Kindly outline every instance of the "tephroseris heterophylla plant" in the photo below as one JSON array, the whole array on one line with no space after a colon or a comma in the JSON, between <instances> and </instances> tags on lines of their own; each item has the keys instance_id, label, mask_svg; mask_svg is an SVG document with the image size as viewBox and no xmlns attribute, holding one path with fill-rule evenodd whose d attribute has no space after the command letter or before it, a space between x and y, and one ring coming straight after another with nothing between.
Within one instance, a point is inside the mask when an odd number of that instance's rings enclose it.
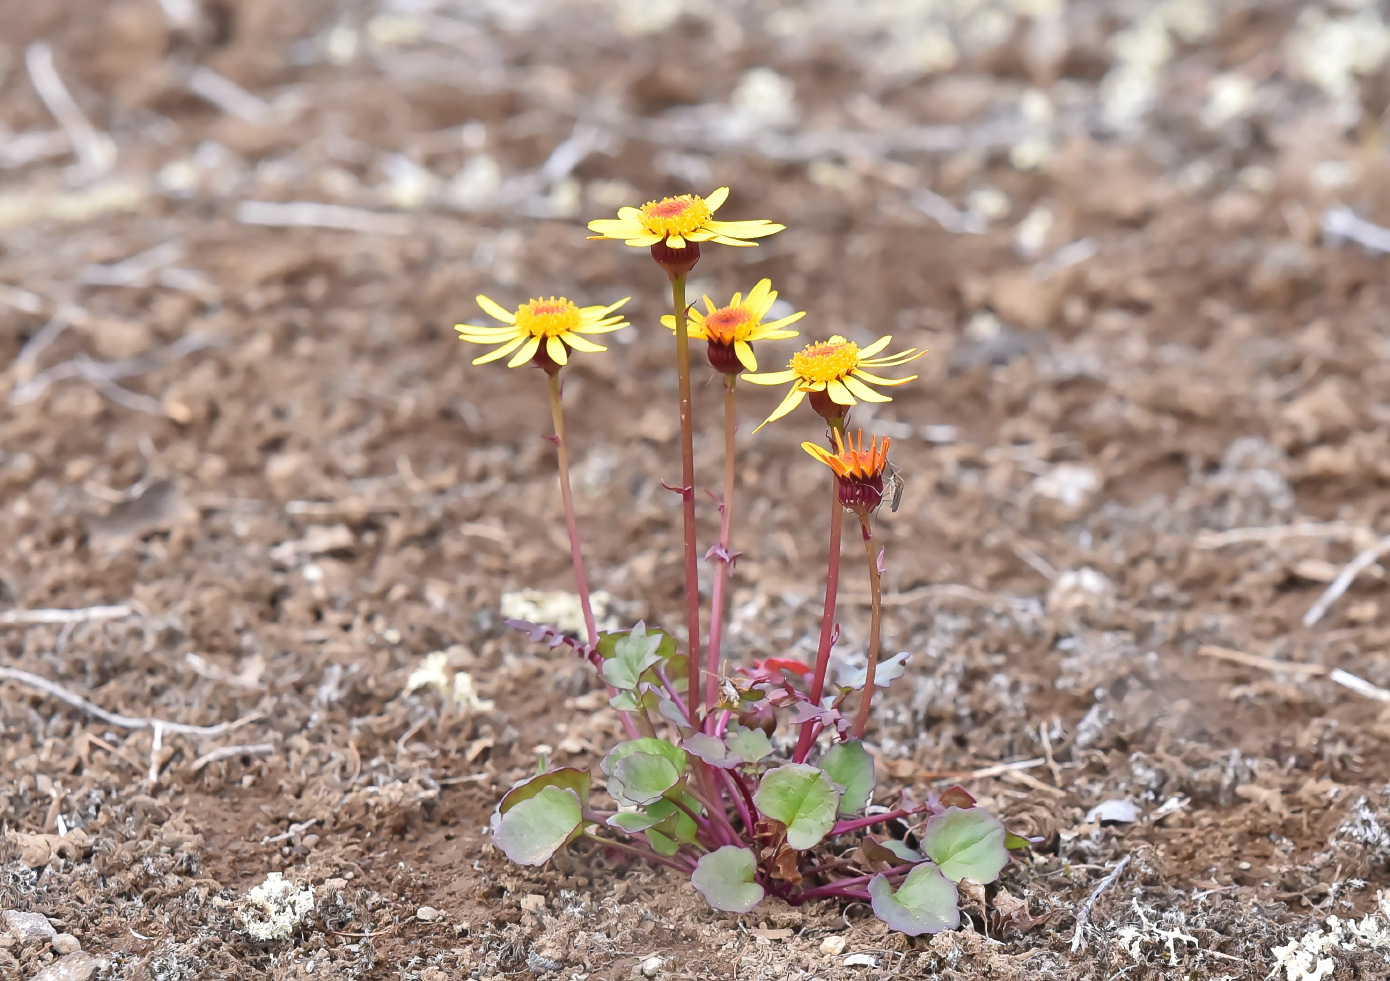
<instances>
[{"instance_id":1,"label":"tephroseris heterophylla plant","mask_svg":"<svg viewBox=\"0 0 1390 981\"><path fill-rule=\"evenodd\" d=\"M839 335L794 352L783 370L759 374L755 345L792 338L801 313L768 321L777 295L766 278L721 306L704 296L704 309L687 304L686 281L706 242L748 248L785 227L768 221L719 221L712 217L729 196L722 187L705 198L690 193L620 210L617 218L590 222L594 235L647 249L668 280L673 312L661 319L673 333L679 392L682 512L686 614L686 642L642 623L620 633L597 632L568 474L560 378L572 352L603 352L589 336L628 326L615 312L624 302L580 308L565 298L534 299L511 312L481 295L478 302L501 326L458 326L462 339L497 346L474 363L508 359L508 367L535 365L547 376L562 501L587 636L573 637L547 625L513 622L537 640L568 647L594 664L630 738L612 748L600 764L612 809L594 806L591 772L572 767L550 768L516 784L499 802L491 823L496 844L516 863L539 865L578 837L687 875L714 909L747 913L769 893L794 904L829 898L865 901L891 928L916 935L958 926L957 882L993 882L1014 849L1027 846L958 786L914 804L903 793L895 806L874 806L874 760L863 741L874 693L905 673L906 653L879 660L884 551L875 548L872 522L884 498L890 442L847 431L849 410L860 401L889 402L880 390L915 379L876 374L923 356L916 348L885 355L891 336L861 347ZM815 664L775 657L729 669L725 599L733 570L737 385L739 379L758 385L789 385L786 396L760 429L807 401L828 426L826 444L802 443L830 471L831 522L824 609ZM705 341L708 362L724 380L724 459L719 538L704 555L715 564L707 639L702 645L690 341ZM859 521L872 600L870 633L863 667L828 673L835 623L843 515L848 512ZM778 757L771 738L780 725L796 737L790 757ZM885 833L896 820L914 825L913 845Z\"/></svg>"}]
</instances>

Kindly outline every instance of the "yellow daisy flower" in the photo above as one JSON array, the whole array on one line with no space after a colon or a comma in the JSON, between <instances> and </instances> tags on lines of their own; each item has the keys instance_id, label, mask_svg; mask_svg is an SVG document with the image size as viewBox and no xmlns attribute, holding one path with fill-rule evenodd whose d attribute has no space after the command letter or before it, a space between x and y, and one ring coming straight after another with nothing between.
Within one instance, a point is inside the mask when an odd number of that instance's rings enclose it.
<instances>
[{"instance_id":1,"label":"yellow daisy flower","mask_svg":"<svg viewBox=\"0 0 1390 981\"><path fill-rule=\"evenodd\" d=\"M756 341L785 339L796 336L798 331L780 329L805 317L804 311L767 323L762 322L776 301L778 294L771 290L770 279L759 280L745 300L741 293L735 293L727 306L717 308L708 296L702 297L708 310L691 309L688 319L688 332L691 339L707 340L709 363L717 370L727 374L735 374L744 369L757 371L757 362L751 344ZM677 325L673 315L662 316L662 323L674 331Z\"/></svg>"},{"instance_id":2,"label":"yellow daisy flower","mask_svg":"<svg viewBox=\"0 0 1390 981\"><path fill-rule=\"evenodd\" d=\"M874 357L891 342L891 334L862 349L838 334L823 342L813 343L792 356L788 369L778 372L742 375L744 379L754 384L773 385L794 382L791 390L775 410L757 429L786 415L810 395L813 408L826 419L843 417L845 409L856 404L859 399L871 402L890 402L891 398L871 388L869 383L882 386L896 386L915 380L916 375L898 379L883 378L862 369L889 367L905 364L928 353L914 348L881 358Z\"/></svg>"},{"instance_id":3,"label":"yellow daisy flower","mask_svg":"<svg viewBox=\"0 0 1390 981\"><path fill-rule=\"evenodd\" d=\"M866 514L878 508L883 501L890 439L883 436L881 447L876 437L872 439L869 451L865 451L862 444L862 430L858 431L858 441L842 439L839 429L833 431L835 453L811 442L802 442L803 449L818 460L829 466L839 479L839 499L842 506L861 514Z\"/></svg>"},{"instance_id":4,"label":"yellow daisy flower","mask_svg":"<svg viewBox=\"0 0 1390 981\"><path fill-rule=\"evenodd\" d=\"M582 335L606 333L628 326L621 315L609 316L631 298L625 298L607 306L578 307L567 298L532 299L511 313L486 296L480 295L475 298L482 309L506 326L480 326L460 324L455 327L462 340L482 344L501 344L497 348L475 359L472 364L483 364L513 354L507 367L517 367L532 360L552 374L568 362L567 348L584 352L601 352L607 349Z\"/></svg>"},{"instance_id":5,"label":"yellow daisy flower","mask_svg":"<svg viewBox=\"0 0 1390 981\"><path fill-rule=\"evenodd\" d=\"M708 240L732 246L751 247L758 243L746 240L765 237L781 231L786 226L765 220L739 221L730 222L713 220L712 216L728 197L729 189L723 186L705 198L690 193L651 201L640 208L626 207L619 209L617 219L599 219L589 222L588 228L596 233L591 239L618 239L633 247L647 247L663 243L671 249L683 249L688 242L697 245Z\"/></svg>"}]
</instances>

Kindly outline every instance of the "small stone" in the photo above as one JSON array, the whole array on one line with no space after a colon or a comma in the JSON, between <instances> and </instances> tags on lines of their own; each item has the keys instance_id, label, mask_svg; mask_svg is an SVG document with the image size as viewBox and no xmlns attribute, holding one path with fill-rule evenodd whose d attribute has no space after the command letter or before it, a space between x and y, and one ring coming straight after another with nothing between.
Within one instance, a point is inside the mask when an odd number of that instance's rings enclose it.
<instances>
[{"instance_id":1,"label":"small stone","mask_svg":"<svg viewBox=\"0 0 1390 981\"><path fill-rule=\"evenodd\" d=\"M865 967L876 968L878 965L878 960L871 955L866 953L855 953L846 957L843 962L843 966L854 967Z\"/></svg>"},{"instance_id":2,"label":"small stone","mask_svg":"<svg viewBox=\"0 0 1390 981\"><path fill-rule=\"evenodd\" d=\"M664 964L663 960L660 956L654 955L643 961L640 967L640 971L643 977L648 978L654 978L658 976Z\"/></svg>"},{"instance_id":3,"label":"small stone","mask_svg":"<svg viewBox=\"0 0 1390 981\"><path fill-rule=\"evenodd\" d=\"M442 917L443 913L438 909L428 906L420 906L415 913L417 919L423 922L432 922Z\"/></svg>"},{"instance_id":4,"label":"small stone","mask_svg":"<svg viewBox=\"0 0 1390 981\"><path fill-rule=\"evenodd\" d=\"M819 950L822 955L831 956L837 956L842 953L846 945L846 941L844 937L840 936L828 936L820 943Z\"/></svg>"},{"instance_id":5,"label":"small stone","mask_svg":"<svg viewBox=\"0 0 1390 981\"><path fill-rule=\"evenodd\" d=\"M0 934L13 938L21 946L52 938L58 933L45 917L38 913L13 910L5 910L0 915Z\"/></svg>"},{"instance_id":6,"label":"small stone","mask_svg":"<svg viewBox=\"0 0 1390 981\"><path fill-rule=\"evenodd\" d=\"M81 943L73 934L61 933L54 936L50 942L53 949L56 953L64 955L73 953L81 950Z\"/></svg>"},{"instance_id":7,"label":"small stone","mask_svg":"<svg viewBox=\"0 0 1390 981\"><path fill-rule=\"evenodd\" d=\"M527 912L534 913L546 907L546 900L544 896L539 894L528 894L520 899L520 905L523 911Z\"/></svg>"},{"instance_id":8,"label":"small stone","mask_svg":"<svg viewBox=\"0 0 1390 981\"><path fill-rule=\"evenodd\" d=\"M78 951L67 954L34 975L32 981L88 981L102 965L102 961L85 952Z\"/></svg>"}]
</instances>

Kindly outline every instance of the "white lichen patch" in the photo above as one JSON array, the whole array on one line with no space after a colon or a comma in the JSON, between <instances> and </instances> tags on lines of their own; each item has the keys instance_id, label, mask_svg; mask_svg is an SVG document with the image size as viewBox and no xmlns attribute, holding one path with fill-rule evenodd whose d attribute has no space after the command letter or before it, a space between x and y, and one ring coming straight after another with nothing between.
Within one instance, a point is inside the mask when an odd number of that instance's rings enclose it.
<instances>
[{"instance_id":1,"label":"white lichen patch","mask_svg":"<svg viewBox=\"0 0 1390 981\"><path fill-rule=\"evenodd\" d=\"M1165 948L1168 963L1174 967L1179 963L1177 943L1199 948L1199 942L1197 938L1183 932L1182 928L1185 924L1185 918L1181 913L1169 914L1177 917L1176 927L1166 928L1150 922L1136 899L1131 905L1140 920L1140 925L1122 927L1117 934L1117 942L1135 961L1143 961L1155 946Z\"/></svg>"},{"instance_id":2,"label":"white lichen patch","mask_svg":"<svg viewBox=\"0 0 1390 981\"><path fill-rule=\"evenodd\" d=\"M245 898L240 915L246 933L257 940L287 940L315 905L313 886L297 887L284 879L280 872L270 872L264 881L250 890Z\"/></svg>"},{"instance_id":3,"label":"white lichen patch","mask_svg":"<svg viewBox=\"0 0 1390 981\"><path fill-rule=\"evenodd\" d=\"M1276 965L1267 977L1273 979L1283 970L1283 981L1322 981L1333 976L1337 967L1336 958L1330 955L1338 952L1353 953L1360 951L1388 951L1384 956L1386 964L1390 969L1390 896L1378 892L1378 913L1370 913L1360 920L1344 921L1335 916L1328 916L1326 930L1315 926L1301 938L1271 950Z\"/></svg>"},{"instance_id":4,"label":"white lichen patch","mask_svg":"<svg viewBox=\"0 0 1390 981\"><path fill-rule=\"evenodd\" d=\"M494 709L494 702L480 697L472 675L465 671L454 671L450 664L450 653L446 651L437 651L425 656L408 678L403 693L407 694L424 688L433 688L446 698L451 698L460 711L486 712Z\"/></svg>"}]
</instances>

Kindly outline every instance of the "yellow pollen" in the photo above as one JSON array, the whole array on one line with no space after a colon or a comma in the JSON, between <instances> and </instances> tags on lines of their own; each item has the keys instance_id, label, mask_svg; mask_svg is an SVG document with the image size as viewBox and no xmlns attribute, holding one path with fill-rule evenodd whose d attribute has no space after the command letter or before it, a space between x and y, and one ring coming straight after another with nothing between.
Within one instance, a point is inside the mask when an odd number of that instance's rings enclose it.
<instances>
[{"instance_id":1,"label":"yellow pollen","mask_svg":"<svg viewBox=\"0 0 1390 981\"><path fill-rule=\"evenodd\" d=\"M827 382L841 379L850 373L858 364L858 345L837 335L832 337L827 342L810 345L792 356L790 367L803 381L818 382Z\"/></svg>"},{"instance_id":2,"label":"yellow pollen","mask_svg":"<svg viewBox=\"0 0 1390 981\"><path fill-rule=\"evenodd\" d=\"M696 195L688 194L649 202L640 209L640 222L652 234L685 236L702 227L711 218L711 212L704 199Z\"/></svg>"},{"instance_id":3,"label":"yellow pollen","mask_svg":"<svg viewBox=\"0 0 1390 981\"><path fill-rule=\"evenodd\" d=\"M746 340L750 328L755 325L752 312L742 306L731 306L720 309L705 317L703 325L706 334L709 339L726 344L731 344L739 340Z\"/></svg>"},{"instance_id":4,"label":"yellow pollen","mask_svg":"<svg viewBox=\"0 0 1390 981\"><path fill-rule=\"evenodd\" d=\"M563 334L581 325L581 313L574 303L563 297L559 298L553 296L546 300L534 299L523 305L516 312L516 327L535 337L549 337Z\"/></svg>"}]
</instances>

